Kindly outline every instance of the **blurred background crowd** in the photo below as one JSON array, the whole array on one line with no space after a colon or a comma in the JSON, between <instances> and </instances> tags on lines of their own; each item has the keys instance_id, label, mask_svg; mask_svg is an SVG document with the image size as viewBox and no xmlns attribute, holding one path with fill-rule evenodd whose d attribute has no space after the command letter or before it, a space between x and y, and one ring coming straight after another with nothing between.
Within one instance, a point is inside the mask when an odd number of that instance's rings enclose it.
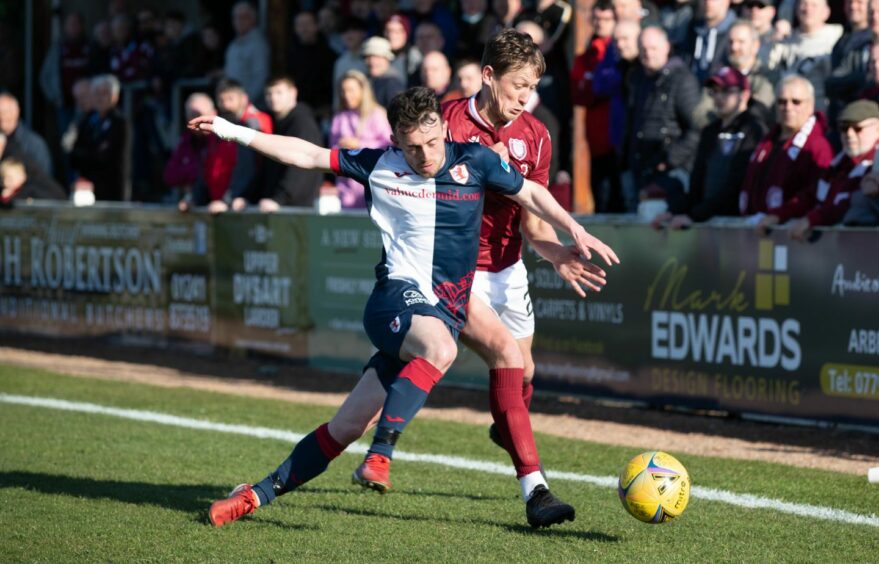
<instances>
[{"instance_id":1,"label":"blurred background crowd","mask_svg":"<svg viewBox=\"0 0 879 564\"><path fill-rule=\"evenodd\" d=\"M190 135L183 124L198 114L216 114L261 131L301 137L318 144L348 148L389 146L391 137L384 108L395 94L415 84L432 88L443 101L477 95L482 87L480 58L486 40L501 29L513 27L532 36L546 55L547 71L527 108L545 123L554 141L550 188L566 208L571 206L571 174L578 161L585 161L596 213L641 214L657 226L684 227L720 216L744 216L759 230L793 220L792 235L805 238L815 225L876 225L879 221L879 181L872 168L879 129L879 0L599 0L574 6L563 0L308 0L287 3L288 33L281 51L266 33L277 15L260 2L177 3L160 10L135 1L112 0L82 13L59 1L34 88L35 108L52 108L34 128L23 119L20 53L0 39L0 174L3 205L32 198L69 199L82 206L97 201L131 201L180 207L207 206L213 213L255 207L268 213L284 206L316 207L322 212L365 207L363 187L351 181L282 167L234 144Z\"/></svg>"}]
</instances>

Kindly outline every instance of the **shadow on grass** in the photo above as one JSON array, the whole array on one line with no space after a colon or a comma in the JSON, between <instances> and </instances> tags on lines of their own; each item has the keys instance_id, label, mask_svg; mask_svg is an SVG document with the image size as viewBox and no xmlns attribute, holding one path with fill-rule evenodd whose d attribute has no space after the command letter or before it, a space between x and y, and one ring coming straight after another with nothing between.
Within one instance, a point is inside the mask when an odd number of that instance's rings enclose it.
<instances>
[{"instance_id":1,"label":"shadow on grass","mask_svg":"<svg viewBox=\"0 0 879 564\"><path fill-rule=\"evenodd\" d=\"M206 515L206 510L213 501L228 494L229 488L205 485L172 485L137 482L115 481L34 472L14 471L0 472L0 488L20 488L47 494L58 494L91 499L106 499L130 503L156 506L191 513Z\"/></svg>"},{"instance_id":2,"label":"shadow on grass","mask_svg":"<svg viewBox=\"0 0 879 564\"><path fill-rule=\"evenodd\" d=\"M481 519L466 519L466 522L492 527L499 527L516 534L538 535L548 537L584 540L582 541L607 543L614 542L619 542L619 538L615 536L596 531L573 530L555 527L535 530L528 526ZM463 520L436 516L427 517L409 514L396 514L357 508L344 508L327 505L314 505L310 508L331 512L366 517L374 517L404 521L443 522L460 524Z\"/></svg>"},{"instance_id":3,"label":"shadow on grass","mask_svg":"<svg viewBox=\"0 0 879 564\"><path fill-rule=\"evenodd\" d=\"M474 501L491 501L511 499L517 499L518 497L511 494L506 496L465 494L446 491L437 491L413 489L392 489L388 495L399 496L431 497L444 498L456 498ZM321 494L351 494L376 496L380 494L371 490L352 484L350 488L341 488L315 487L305 486L301 488L299 495L312 493Z\"/></svg>"}]
</instances>

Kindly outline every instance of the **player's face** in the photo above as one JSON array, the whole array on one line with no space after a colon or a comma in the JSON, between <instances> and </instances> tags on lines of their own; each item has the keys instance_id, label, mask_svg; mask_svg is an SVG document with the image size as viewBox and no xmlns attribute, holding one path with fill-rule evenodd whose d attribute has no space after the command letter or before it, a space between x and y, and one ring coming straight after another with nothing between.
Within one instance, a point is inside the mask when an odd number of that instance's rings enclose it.
<instances>
[{"instance_id":1,"label":"player's face","mask_svg":"<svg viewBox=\"0 0 879 564\"><path fill-rule=\"evenodd\" d=\"M445 162L445 140L447 132L446 123L437 115L435 120L418 126L405 132L397 131L391 138L392 142L402 150L405 160L414 171L421 176L428 178L435 177Z\"/></svg>"},{"instance_id":2,"label":"player's face","mask_svg":"<svg viewBox=\"0 0 879 564\"><path fill-rule=\"evenodd\" d=\"M534 65L526 65L520 68L511 70L501 75L494 73L493 67L487 66L483 68L483 84L488 87L489 95L489 104L488 108L490 117L496 121L495 126L514 120L525 111L525 106L536 88L540 79Z\"/></svg>"}]
</instances>

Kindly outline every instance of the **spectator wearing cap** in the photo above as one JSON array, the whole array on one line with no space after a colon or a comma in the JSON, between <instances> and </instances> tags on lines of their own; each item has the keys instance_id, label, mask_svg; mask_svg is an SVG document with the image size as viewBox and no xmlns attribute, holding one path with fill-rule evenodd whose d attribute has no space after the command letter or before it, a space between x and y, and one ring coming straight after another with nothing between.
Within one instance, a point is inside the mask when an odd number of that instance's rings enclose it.
<instances>
[{"instance_id":1,"label":"spectator wearing cap","mask_svg":"<svg viewBox=\"0 0 879 564\"><path fill-rule=\"evenodd\" d=\"M288 72L295 80L299 88L298 98L313 109L318 119L329 118L331 114L331 102L333 98L333 75L328 70L333 68L336 60L336 55L329 46L326 39L320 31L315 13L308 11L301 11L294 18L294 36L290 46L288 61Z\"/></svg>"},{"instance_id":2,"label":"spectator wearing cap","mask_svg":"<svg viewBox=\"0 0 879 564\"><path fill-rule=\"evenodd\" d=\"M789 75L780 81L777 91L777 125L762 139L752 154L739 197L739 210L742 215L749 216L754 224L758 223L764 214L771 213L814 182L827 169L833 157L831 146L825 137L825 115L814 110L814 91L810 82L800 75Z\"/></svg>"},{"instance_id":3,"label":"spectator wearing cap","mask_svg":"<svg viewBox=\"0 0 879 564\"><path fill-rule=\"evenodd\" d=\"M389 41L394 57L392 64L398 75L405 78L408 84L409 77L417 77L423 57L422 53L414 45L410 44L411 32L411 24L409 18L400 14L393 14L385 23L383 33L385 38Z\"/></svg>"},{"instance_id":4,"label":"spectator wearing cap","mask_svg":"<svg viewBox=\"0 0 879 564\"><path fill-rule=\"evenodd\" d=\"M389 41L382 37L371 37L365 41L361 50L361 54L367 68L367 72L376 100L381 106L387 108L392 97L406 89L403 77L402 79L391 65L394 57Z\"/></svg>"},{"instance_id":5,"label":"spectator wearing cap","mask_svg":"<svg viewBox=\"0 0 879 564\"><path fill-rule=\"evenodd\" d=\"M670 45L662 28L648 27L642 31L639 39L640 51L640 65L631 73L628 94L629 121L626 129L628 166L635 187L642 197L653 191L658 192L670 189L672 184L680 185L679 189L685 190L699 138L699 132L693 119L693 110L699 99L700 86L693 75L679 58L670 56ZM635 202L627 202L627 211L634 211Z\"/></svg>"},{"instance_id":6,"label":"spectator wearing cap","mask_svg":"<svg viewBox=\"0 0 879 564\"><path fill-rule=\"evenodd\" d=\"M828 117L832 122L845 105L858 98L858 93L866 86L870 56L870 50L875 36L879 37L879 21L871 23L869 0L848 0L844 3L849 28L834 46L831 56L832 72L825 82L825 91L830 100L828 108ZM834 136L831 141L839 139Z\"/></svg>"},{"instance_id":7,"label":"spectator wearing cap","mask_svg":"<svg viewBox=\"0 0 879 564\"><path fill-rule=\"evenodd\" d=\"M869 218L869 205L864 209L864 191L858 189L866 178L876 179L871 173L874 154L879 143L879 105L874 101L860 100L846 106L839 115L838 124L843 150L837 154L830 166L817 180L810 183L810 188L799 193L784 204L763 217L756 227L762 234L769 227L792 220L790 227L790 234L793 239L806 240L814 227L834 225L843 220L849 210L853 217ZM851 211L850 205L854 205L853 196L859 194L857 208Z\"/></svg>"},{"instance_id":8,"label":"spectator wearing cap","mask_svg":"<svg viewBox=\"0 0 879 564\"><path fill-rule=\"evenodd\" d=\"M481 59L484 48L489 39L493 36L499 26L499 21L496 15L488 10L488 0L460 0L460 13L457 20L459 32L457 50L457 55L459 59L463 57L475 59Z\"/></svg>"},{"instance_id":9,"label":"spectator wearing cap","mask_svg":"<svg viewBox=\"0 0 879 564\"><path fill-rule=\"evenodd\" d=\"M348 71L356 70L366 74L366 67L361 56L361 50L363 43L367 36L367 26L365 21L352 17L342 19L339 29L341 41L344 46L344 50L334 63L333 72L333 107L337 109L339 102L339 84L342 78Z\"/></svg>"},{"instance_id":10,"label":"spectator wearing cap","mask_svg":"<svg viewBox=\"0 0 879 564\"><path fill-rule=\"evenodd\" d=\"M851 104L842 111L839 120L839 128L846 153L862 151L860 156L852 157L853 159L864 158L859 163L864 166L871 160L869 170L864 170L859 187L851 192L851 202L843 220L844 224L850 226L879 226L879 170L876 166L875 158L879 143L879 105L874 101L860 100ZM849 144L856 144L858 149L854 151L848 150ZM872 142L874 149L866 148Z\"/></svg>"},{"instance_id":11,"label":"spectator wearing cap","mask_svg":"<svg viewBox=\"0 0 879 564\"><path fill-rule=\"evenodd\" d=\"M824 84L831 72L831 61L830 56L834 46L842 35L844 29L840 25L826 23L831 13L827 0L799 0L797 6L798 25L791 35L775 45L770 53L768 67L782 74L796 73L810 80L815 91L815 107L820 111L826 111L827 102Z\"/></svg>"},{"instance_id":12,"label":"spectator wearing cap","mask_svg":"<svg viewBox=\"0 0 879 564\"><path fill-rule=\"evenodd\" d=\"M756 56L763 66L767 65L769 61L769 55L775 43L775 31L773 25L776 13L775 3L774 0L745 0L742 5L742 17L752 23L758 34L760 47Z\"/></svg>"},{"instance_id":13,"label":"spectator wearing cap","mask_svg":"<svg viewBox=\"0 0 879 564\"><path fill-rule=\"evenodd\" d=\"M258 26L258 15L253 5L247 1L239 1L233 6L232 15L232 23L236 35L226 49L224 72L226 77L234 80L242 84L246 93L251 100L259 100L263 93L263 87L269 75L271 56L269 44Z\"/></svg>"},{"instance_id":14,"label":"spectator wearing cap","mask_svg":"<svg viewBox=\"0 0 879 564\"><path fill-rule=\"evenodd\" d=\"M688 193L681 192L669 194L666 199L669 211L654 219L655 226L667 221L670 228L682 228L690 226L694 222L704 222L716 216L734 216L738 214L738 198L750 155L766 132L766 128L760 117L749 105L751 91L748 78L732 67L723 67L707 81L706 86L712 97L717 118L702 131L696 153Z\"/></svg>"}]
</instances>

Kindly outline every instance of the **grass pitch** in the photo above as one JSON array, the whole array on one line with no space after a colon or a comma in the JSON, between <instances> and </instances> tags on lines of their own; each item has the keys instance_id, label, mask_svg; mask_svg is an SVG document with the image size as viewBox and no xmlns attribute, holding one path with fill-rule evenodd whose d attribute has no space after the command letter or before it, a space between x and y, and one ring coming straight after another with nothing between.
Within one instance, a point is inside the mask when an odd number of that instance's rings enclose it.
<instances>
[{"instance_id":1,"label":"grass pitch","mask_svg":"<svg viewBox=\"0 0 879 564\"><path fill-rule=\"evenodd\" d=\"M879 526L849 524L692 498L682 518L657 527L640 523L624 513L614 489L551 479L554 493L577 507L577 521L537 532L528 528L514 478L432 464L396 461L392 472L395 490L384 497L350 484L350 473L360 461L360 455L341 455L320 478L248 518L218 530L207 525L206 508L240 482L259 480L288 455L292 445L273 440L0 402L0 561L280 561L657 562L875 562L879 557ZM46 372L0 365L0 393L69 400L129 409L147 410L223 423L268 427L306 433L331 416L334 409L180 389L169 389L56 375ZM862 477L762 463L674 454L687 466L695 485L872 515L879 512L879 491ZM416 419L398 445L407 452L453 455L506 464L507 456L488 441L483 427ZM638 449L613 447L538 435L538 442L546 468L600 476L614 475Z\"/></svg>"}]
</instances>

